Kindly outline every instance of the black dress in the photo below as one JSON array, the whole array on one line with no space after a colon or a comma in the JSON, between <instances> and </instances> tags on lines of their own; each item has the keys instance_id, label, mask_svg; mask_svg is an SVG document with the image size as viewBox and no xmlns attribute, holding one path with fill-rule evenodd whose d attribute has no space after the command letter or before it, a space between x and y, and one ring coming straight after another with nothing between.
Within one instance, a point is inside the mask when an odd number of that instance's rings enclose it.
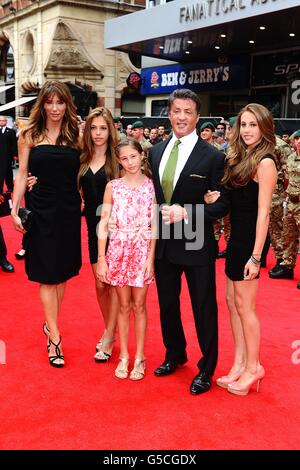
<instances>
[{"instance_id":1,"label":"black dress","mask_svg":"<svg viewBox=\"0 0 300 470\"><path fill-rule=\"evenodd\" d=\"M81 199L77 187L77 177L80 164L79 151L70 147L54 145L40 145L31 149L29 157L29 171L39 179L30 194L30 207L33 212L33 221L32 226L28 233L25 263L26 270L29 280L45 284L57 284L65 281L78 274L81 266L81 236L80 232L81 220Z\"/></svg>"},{"instance_id":2,"label":"black dress","mask_svg":"<svg viewBox=\"0 0 300 470\"><path fill-rule=\"evenodd\" d=\"M243 281L244 267L253 252L256 235L256 226L258 210L258 195L259 187L257 182L250 180L245 186L233 189L230 193L231 200L230 211L231 230L230 239L227 244L225 270L226 275L233 281ZM273 157L268 155L262 158L269 158L274 161Z\"/></svg>"},{"instance_id":3,"label":"black dress","mask_svg":"<svg viewBox=\"0 0 300 470\"><path fill-rule=\"evenodd\" d=\"M98 240L96 231L100 218L100 207L103 202L103 198L107 181L104 166L103 166L95 173L89 168L85 174L81 178L81 185L85 204L84 213L86 220L88 231L88 240L89 256L91 264L97 263L98 253Z\"/></svg>"}]
</instances>

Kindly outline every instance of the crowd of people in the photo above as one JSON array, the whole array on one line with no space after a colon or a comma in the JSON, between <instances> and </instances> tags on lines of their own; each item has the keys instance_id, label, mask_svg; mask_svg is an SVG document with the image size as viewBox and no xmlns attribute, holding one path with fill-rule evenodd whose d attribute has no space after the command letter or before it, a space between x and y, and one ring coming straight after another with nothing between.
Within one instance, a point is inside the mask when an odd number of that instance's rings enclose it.
<instances>
[{"instance_id":1,"label":"crowd of people","mask_svg":"<svg viewBox=\"0 0 300 470\"><path fill-rule=\"evenodd\" d=\"M218 378L216 384L234 394L246 396L254 383L257 387L266 374L260 358L260 323L256 308L257 286L269 230L277 262L269 273L271 278L292 278L298 250L300 219L300 129L291 137L292 146L275 136L272 114L263 106L255 103L247 105L229 122L205 122L197 129L200 116L200 99L194 92L184 89L175 90L169 97L168 106L171 131L167 133L163 125L147 130L140 119L122 130L120 119L113 117L106 107L93 109L84 122L79 119L69 90L63 83L53 80L43 85L26 126L20 132L18 139L19 168L13 188L7 173L7 164L16 154L16 146L7 147L6 163L0 167L0 204L3 200L3 182L13 193L12 220L15 228L26 237L25 269L29 279L40 284L40 298L44 313L43 331L46 336L49 365L60 368L65 365L62 341L60 314L67 281L79 273L81 265L81 216L86 218L89 255L95 286L95 293L103 319L104 329L96 345L94 360L100 363L108 362L111 358L118 328L120 355L114 375L120 379L142 380L146 373L145 339L147 324L146 298L149 285L155 278L160 311L160 318L165 357L154 373L157 378L175 373L178 367L187 362L186 342L180 309L181 278L184 272L187 281L201 357L197 363L198 371L190 386L190 394L197 395L210 390L218 356L218 330L215 271L215 259L219 256L217 243L224 229L227 244L226 257L227 300L234 342L233 364L227 375ZM19 213L24 194L30 195L27 202L33 215L31 228L25 232ZM136 351L131 372L128 345L130 316L133 311ZM3 234L0 230L0 265L5 272L13 272L13 266L8 261Z\"/></svg>"}]
</instances>

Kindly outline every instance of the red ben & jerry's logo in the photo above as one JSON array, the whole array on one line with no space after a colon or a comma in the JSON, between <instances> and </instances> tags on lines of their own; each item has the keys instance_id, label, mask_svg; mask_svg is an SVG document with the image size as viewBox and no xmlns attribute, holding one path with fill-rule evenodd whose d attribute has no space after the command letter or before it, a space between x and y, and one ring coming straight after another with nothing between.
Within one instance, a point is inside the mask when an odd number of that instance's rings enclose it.
<instances>
[{"instance_id":1,"label":"red ben & jerry's logo","mask_svg":"<svg viewBox=\"0 0 300 470\"><path fill-rule=\"evenodd\" d=\"M133 73L130 73L126 81L128 87L136 90L139 89L141 81L141 75L135 72L131 72Z\"/></svg>"}]
</instances>

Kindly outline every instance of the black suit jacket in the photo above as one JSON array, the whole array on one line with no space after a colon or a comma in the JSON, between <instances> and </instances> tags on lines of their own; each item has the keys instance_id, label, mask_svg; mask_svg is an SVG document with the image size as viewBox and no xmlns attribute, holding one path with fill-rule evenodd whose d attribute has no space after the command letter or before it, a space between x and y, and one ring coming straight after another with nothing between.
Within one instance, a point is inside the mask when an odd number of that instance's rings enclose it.
<instances>
[{"instance_id":1,"label":"black suit jacket","mask_svg":"<svg viewBox=\"0 0 300 470\"><path fill-rule=\"evenodd\" d=\"M215 244L212 221L223 216L229 212L229 193L220 183L224 173L224 154L205 142L200 136L182 171L173 192L171 204L178 204L185 207L188 212L188 223L180 222L167 227L162 221L160 214L159 219L159 237L156 248L156 258L161 259L165 254L172 263L187 265L206 265L215 261ZM159 206L165 203L165 200L159 177L159 167L162 156L169 140L150 148L149 159L152 169L157 202ZM213 205L204 205L204 194L209 190L217 190L221 192L221 196Z\"/></svg>"},{"instance_id":2,"label":"black suit jacket","mask_svg":"<svg viewBox=\"0 0 300 470\"><path fill-rule=\"evenodd\" d=\"M4 192L3 191L3 186L4 180L6 176L8 165L11 165L12 158L17 155L17 140L15 131L6 127L5 131L6 132L2 133L2 129L0 129L0 193Z\"/></svg>"}]
</instances>

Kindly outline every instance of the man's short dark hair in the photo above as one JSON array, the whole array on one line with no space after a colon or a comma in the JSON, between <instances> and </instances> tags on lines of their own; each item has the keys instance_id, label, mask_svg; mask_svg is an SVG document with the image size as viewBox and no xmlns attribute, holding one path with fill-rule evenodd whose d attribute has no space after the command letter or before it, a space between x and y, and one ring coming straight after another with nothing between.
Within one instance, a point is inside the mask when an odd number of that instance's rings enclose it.
<instances>
[{"instance_id":1,"label":"man's short dark hair","mask_svg":"<svg viewBox=\"0 0 300 470\"><path fill-rule=\"evenodd\" d=\"M218 124L217 122L216 129L218 129L218 126L222 126L222 127L225 132L226 128L226 123L222 122L219 122Z\"/></svg>"},{"instance_id":2,"label":"man's short dark hair","mask_svg":"<svg viewBox=\"0 0 300 470\"><path fill-rule=\"evenodd\" d=\"M185 100L189 99L195 102L197 114L199 114L200 113L201 103L200 99L197 94L192 91L188 89L175 89L170 95L168 101L168 111L170 112L172 104L173 103L175 99L185 99Z\"/></svg>"}]
</instances>

